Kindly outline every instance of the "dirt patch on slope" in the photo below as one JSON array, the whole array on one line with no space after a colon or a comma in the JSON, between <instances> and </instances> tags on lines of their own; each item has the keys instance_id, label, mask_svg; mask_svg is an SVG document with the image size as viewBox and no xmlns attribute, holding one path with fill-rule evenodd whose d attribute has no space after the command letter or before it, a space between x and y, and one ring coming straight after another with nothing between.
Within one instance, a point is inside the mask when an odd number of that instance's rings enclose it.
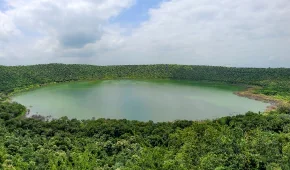
<instances>
[{"instance_id":1,"label":"dirt patch on slope","mask_svg":"<svg viewBox=\"0 0 290 170\"><path fill-rule=\"evenodd\" d=\"M275 97L265 95L263 94L259 94L255 93L255 89L256 90L260 87L250 87L243 91L240 91L234 93L239 96L244 97L255 100L264 102L269 104L271 105L267 107L265 111L268 112L272 110L278 109L277 108L277 106L284 103L284 101L277 99L273 98Z\"/></svg>"}]
</instances>

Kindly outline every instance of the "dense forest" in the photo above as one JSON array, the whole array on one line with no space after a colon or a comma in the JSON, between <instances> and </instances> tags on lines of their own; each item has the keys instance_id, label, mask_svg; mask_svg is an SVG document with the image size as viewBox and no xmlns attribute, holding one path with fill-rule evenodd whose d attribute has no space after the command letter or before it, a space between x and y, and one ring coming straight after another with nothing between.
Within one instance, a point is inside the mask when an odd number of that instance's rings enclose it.
<instances>
[{"instance_id":1,"label":"dense forest","mask_svg":"<svg viewBox=\"0 0 290 170\"><path fill-rule=\"evenodd\" d=\"M209 170L253 170L257 169L262 170L286 170L290 169L290 110L274 111L268 115L249 113L242 115L222 118L210 121L178 121L161 123L120 120L99 119L95 120L70 120L65 117L50 121L18 117L26 108L16 103L1 103L0 108L0 164L3 169L52 169L59 170L78 169L113 170L118 169L126 170L137 169L182 170L192 169Z\"/></svg>"},{"instance_id":2,"label":"dense forest","mask_svg":"<svg viewBox=\"0 0 290 170\"><path fill-rule=\"evenodd\" d=\"M70 65L62 64L48 64L44 65L20 66L0 66L0 93L10 93L19 89L28 88L35 86L56 82L57 83L62 82L84 80L109 79L171 79L205 81L215 81L235 84L256 85L264 88L257 90L257 93L261 93L274 96L283 97L290 100L288 97L290 96L290 69L286 68L240 68L228 67L206 66L174 65L133 65L111 66L99 66L74 64Z\"/></svg>"},{"instance_id":3,"label":"dense forest","mask_svg":"<svg viewBox=\"0 0 290 170\"><path fill-rule=\"evenodd\" d=\"M169 65L153 65L103 66L81 65L49 64L45 65L21 66L0 66L0 169L68 169L123 170L136 169L185 170L189 169L212 170L230 170L234 169L249 170L290 170L290 107L281 106L276 110L263 114L249 112L244 115L225 117L214 120L195 121L179 120L172 122L144 122L124 120L112 120L108 119L86 120L69 119L65 117L53 120L44 120L40 117L26 118L21 116L26 112L26 108L20 104L6 101L9 95L24 89L28 89L52 83L83 80L110 79L179 79L229 83L256 86L261 87L254 92L288 100L290 95L290 69L282 68L240 68L201 66Z\"/></svg>"}]
</instances>

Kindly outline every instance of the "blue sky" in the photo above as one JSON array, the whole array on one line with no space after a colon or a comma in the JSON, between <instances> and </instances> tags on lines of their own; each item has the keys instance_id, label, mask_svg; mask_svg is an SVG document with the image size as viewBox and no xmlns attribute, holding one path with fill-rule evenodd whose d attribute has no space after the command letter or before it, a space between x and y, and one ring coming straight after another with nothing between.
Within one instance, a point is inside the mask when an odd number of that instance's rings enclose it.
<instances>
[{"instance_id":1,"label":"blue sky","mask_svg":"<svg viewBox=\"0 0 290 170\"><path fill-rule=\"evenodd\" d=\"M125 0L118 1L111 0L0 0L0 65L20 65L58 62L65 63L75 63L105 65L128 64L157 64L161 63L178 64L208 65L235 66L240 67L290 67L290 0L284 0L226 0L220 1L198 0Z\"/></svg>"},{"instance_id":2,"label":"blue sky","mask_svg":"<svg viewBox=\"0 0 290 170\"><path fill-rule=\"evenodd\" d=\"M114 23L116 22L121 24L133 26L134 27L139 26L139 24L149 19L149 17L148 13L149 9L158 8L159 4L164 0L136 0L136 2L131 7L126 9L119 14L118 16L111 19L111 22Z\"/></svg>"},{"instance_id":3,"label":"blue sky","mask_svg":"<svg viewBox=\"0 0 290 170\"><path fill-rule=\"evenodd\" d=\"M116 22L121 24L125 24L137 26L142 22L148 20L148 10L152 8L157 8L161 2L165 1L163 0L136 0L134 4L130 7L122 11L118 16L111 18L111 22L114 23ZM0 11L6 11L8 8L8 6L5 0L0 0Z\"/></svg>"},{"instance_id":4,"label":"blue sky","mask_svg":"<svg viewBox=\"0 0 290 170\"><path fill-rule=\"evenodd\" d=\"M5 2L3 1L5 0L0 0L0 11L2 11L6 10L7 7Z\"/></svg>"}]
</instances>

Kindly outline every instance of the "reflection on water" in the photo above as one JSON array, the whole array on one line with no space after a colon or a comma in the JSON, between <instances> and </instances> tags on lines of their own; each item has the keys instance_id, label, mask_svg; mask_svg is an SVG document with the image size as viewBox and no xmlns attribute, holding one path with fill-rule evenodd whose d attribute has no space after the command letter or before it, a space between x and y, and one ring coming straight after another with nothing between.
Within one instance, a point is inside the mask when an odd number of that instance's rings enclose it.
<instances>
[{"instance_id":1,"label":"reflection on water","mask_svg":"<svg viewBox=\"0 0 290 170\"><path fill-rule=\"evenodd\" d=\"M27 92L14 97L14 100L27 106L32 106L30 109L32 115L37 113L44 116L50 116L57 118L64 116L71 118L85 119L98 118L125 119L145 121L151 120L156 121L171 121L179 119L195 120L210 119L231 115L242 114L248 111L254 111L256 112L265 110L267 104L261 102L240 97L233 94L233 91L238 90L239 87L224 85L218 85L205 83L176 81L169 80L163 81L112 80L88 82L78 82L54 85Z\"/></svg>"}]
</instances>

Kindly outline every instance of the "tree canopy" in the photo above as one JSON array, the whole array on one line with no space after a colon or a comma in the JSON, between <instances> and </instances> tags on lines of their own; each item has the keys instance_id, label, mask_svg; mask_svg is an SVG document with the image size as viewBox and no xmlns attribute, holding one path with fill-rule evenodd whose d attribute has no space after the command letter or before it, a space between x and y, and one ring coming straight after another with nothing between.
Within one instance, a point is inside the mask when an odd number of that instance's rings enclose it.
<instances>
[{"instance_id":1,"label":"tree canopy","mask_svg":"<svg viewBox=\"0 0 290 170\"><path fill-rule=\"evenodd\" d=\"M62 82L84 80L111 79L171 79L204 81L232 83L235 84L256 85L265 87L257 92L269 95L290 95L290 69L286 68L240 68L230 67L208 66L175 65L164 64L162 65L132 65L110 66L100 66L73 64L69 65L63 64L46 64L44 65L18 66L0 66L0 92L10 93L19 88L23 88L37 85L41 85L56 82Z\"/></svg>"},{"instance_id":2,"label":"tree canopy","mask_svg":"<svg viewBox=\"0 0 290 170\"><path fill-rule=\"evenodd\" d=\"M7 102L7 95L18 91L52 83L82 80L111 79L180 79L229 83L261 86L257 93L275 96L289 96L290 69L282 68L271 69L267 68L238 68L203 66L169 65L151 65L103 66L81 65L49 64L45 65L21 66L0 66L0 169L82 169L111 170L148 169L173 170L177 169L184 170L190 169L211 170L230 170L234 169L249 170L279 170L290 169L290 105L281 105L278 109L267 114L261 114L249 112L244 115L231 116L210 120L199 121L179 120L172 122L162 122L156 123L152 121L144 122L124 120L103 119L93 120L80 120L63 117L59 119L45 120L34 118L27 118L20 116L28 110L20 104L12 102Z\"/></svg>"},{"instance_id":3,"label":"tree canopy","mask_svg":"<svg viewBox=\"0 0 290 170\"><path fill-rule=\"evenodd\" d=\"M166 170L185 169L250 169L290 169L290 115L277 112L267 115L252 113L230 117L225 117L210 121L193 121L179 120L172 122L155 123L151 121L147 122L103 119L93 120L78 120L65 117L49 121L45 121L29 118L17 118L25 108L17 103L1 103L0 108L0 166L4 169L105 169L162 169Z\"/></svg>"}]
</instances>

